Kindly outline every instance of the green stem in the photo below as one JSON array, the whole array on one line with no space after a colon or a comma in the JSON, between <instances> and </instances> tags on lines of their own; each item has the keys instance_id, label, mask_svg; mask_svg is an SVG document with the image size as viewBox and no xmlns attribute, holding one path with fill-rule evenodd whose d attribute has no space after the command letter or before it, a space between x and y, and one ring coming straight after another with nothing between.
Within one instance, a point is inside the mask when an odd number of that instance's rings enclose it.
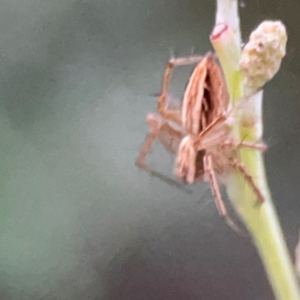
<instances>
[{"instance_id":1,"label":"green stem","mask_svg":"<svg viewBox=\"0 0 300 300\"><path fill-rule=\"evenodd\" d=\"M268 189L267 182L264 170L264 165L262 155L256 151L244 149L240 151L240 159L255 179L265 197L264 203L258 203L257 198L240 174L236 172L232 174L227 187L228 194L238 213L242 218L252 236L254 242L258 250L274 292L278 300L299 300L300 296L298 284L285 242L284 238L272 200Z\"/></svg>"},{"instance_id":2,"label":"green stem","mask_svg":"<svg viewBox=\"0 0 300 300\"><path fill-rule=\"evenodd\" d=\"M242 219L247 227L258 250L274 292L278 300L300 300L300 293L298 284L293 267L275 209L272 200L269 190L265 174L265 168L262 154L256 150L242 148L239 152L240 161L244 165L263 194L265 199L263 203L259 203L256 195L239 172L233 172L229 175L229 179L227 187L227 193L238 214ZM240 45L236 43L236 39L232 38L234 34L227 25L217 24L211 37L211 40L221 64L225 77L232 105L236 104L244 96L243 85L243 78L239 71L240 49ZM261 138L263 133L262 118L262 97L263 93L261 91L248 100L249 104L243 115L239 115L234 125L233 131L234 135L237 140L246 140L251 142L255 142ZM256 120L250 126L248 122L243 122L243 118L248 119ZM224 3L229 1L232 6L232 0L219 1ZM230 19L230 12L228 16Z\"/></svg>"}]
</instances>

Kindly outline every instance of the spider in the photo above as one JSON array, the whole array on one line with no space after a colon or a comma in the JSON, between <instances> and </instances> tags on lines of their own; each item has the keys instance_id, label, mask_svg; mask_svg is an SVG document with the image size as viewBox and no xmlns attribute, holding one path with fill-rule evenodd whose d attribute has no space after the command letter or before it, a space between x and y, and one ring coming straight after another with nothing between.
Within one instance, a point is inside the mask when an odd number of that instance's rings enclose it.
<instances>
[{"instance_id":1,"label":"spider","mask_svg":"<svg viewBox=\"0 0 300 300\"><path fill-rule=\"evenodd\" d=\"M211 73L221 73L219 68L214 62L212 53L202 56L195 56L184 58L173 58L169 60L164 74L163 81L162 92L158 101L157 113L149 113L146 118L146 122L150 128L150 132L147 136L136 161L137 166L147 171L153 175L158 176L159 174L145 163L145 159L151 148L153 142L158 139L167 151L174 154L177 152L179 145L184 137L190 132L197 134L203 130L214 120L221 110L220 105L226 107L228 102L228 97L224 89L225 85L221 85L220 89L216 88L221 84L215 80L213 83L213 91L209 90ZM182 103L187 105L183 105L178 109L169 109L167 101L172 72L175 67L190 64L197 64L191 76L185 91ZM197 179L202 179L203 171L203 151L199 151L197 162ZM216 91L226 96L218 97L219 101L214 103L209 95ZM222 78L220 74L216 78ZM166 180L170 182L176 183L171 180Z\"/></svg>"},{"instance_id":2,"label":"spider","mask_svg":"<svg viewBox=\"0 0 300 300\"><path fill-rule=\"evenodd\" d=\"M158 112L147 114L146 122L151 129L147 136L136 161L136 165L154 175L159 175L144 162L154 140L158 139L167 151L177 155L175 171L177 178L190 184L200 180L208 181L219 213L234 230L239 230L229 217L220 192L217 176L224 179L229 172L236 170L240 172L256 194L259 201L263 201L264 197L246 168L238 158L238 149L242 147L264 151L267 146L263 143L235 142L232 134L233 114L234 109L229 106L229 98L222 72L213 53L208 53L204 56L196 56L184 58L174 58L169 61L166 68L163 80L162 93L158 100ZM168 108L167 99L172 71L175 67L189 64L197 64L190 78L185 90L181 108L173 110ZM245 97L240 106L246 103Z\"/></svg>"}]
</instances>

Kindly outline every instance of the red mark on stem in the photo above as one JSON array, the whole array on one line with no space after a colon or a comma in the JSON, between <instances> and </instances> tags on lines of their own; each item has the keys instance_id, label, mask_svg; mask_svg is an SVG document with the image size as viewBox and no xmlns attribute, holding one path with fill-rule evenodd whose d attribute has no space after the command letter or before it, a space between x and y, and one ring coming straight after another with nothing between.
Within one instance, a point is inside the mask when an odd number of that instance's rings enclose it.
<instances>
[{"instance_id":1,"label":"red mark on stem","mask_svg":"<svg viewBox=\"0 0 300 300\"><path fill-rule=\"evenodd\" d=\"M212 33L210 37L211 40L215 40L219 38L220 38L221 35L228 30L228 28L227 24L223 23L222 23L215 25L215 26Z\"/></svg>"}]
</instances>

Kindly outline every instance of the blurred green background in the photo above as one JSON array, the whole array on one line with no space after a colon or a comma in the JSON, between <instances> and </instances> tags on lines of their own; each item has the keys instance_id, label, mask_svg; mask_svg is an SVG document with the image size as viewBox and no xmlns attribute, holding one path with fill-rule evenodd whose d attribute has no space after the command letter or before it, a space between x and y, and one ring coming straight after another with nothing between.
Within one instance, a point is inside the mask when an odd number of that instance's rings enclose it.
<instances>
[{"instance_id":1,"label":"blurred green background","mask_svg":"<svg viewBox=\"0 0 300 300\"><path fill-rule=\"evenodd\" d=\"M80 299L84 300L149 299L224 299L263 300L274 299L254 247L231 231L219 217L206 183L190 189L193 193L179 190L137 169L133 164L148 129L144 122L147 112L156 110L156 99L150 95L159 92L165 65L172 51L181 56L188 56L193 48L196 54L211 50L209 37L214 21L214 0L199 0L98 0L2 0L0 7L0 138L0 177L0 300ZM266 154L266 165L270 185L281 220L289 248L293 251L298 237L300 203L299 192L300 181L299 146L300 109L299 84L300 80L298 0L245 1L241 13L244 38L264 19L280 19L286 24L289 36L288 53L280 72L266 88L264 105L265 139L270 147ZM173 169L173 158L157 145L148 158L152 166L171 176ZM172 93L179 97L190 72L176 72Z\"/></svg>"}]
</instances>

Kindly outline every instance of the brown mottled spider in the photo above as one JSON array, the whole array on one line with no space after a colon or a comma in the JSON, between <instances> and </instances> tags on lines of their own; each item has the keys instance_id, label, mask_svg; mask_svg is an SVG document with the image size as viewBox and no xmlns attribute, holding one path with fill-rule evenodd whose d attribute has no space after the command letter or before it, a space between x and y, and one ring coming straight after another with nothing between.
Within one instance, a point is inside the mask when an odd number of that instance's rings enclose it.
<instances>
[{"instance_id":1,"label":"brown mottled spider","mask_svg":"<svg viewBox=\"0 0 300 300\"><path fill-rule=\"evenodd\" d=\"M259 143L235 142L232 135L233 108L229 107L229 98L225 82L220 68L217 63L213 54L209 53L204 56L197 56L185 58L173 58L168 62L163 80L162 92L158 102L158 113L151 113L147 115L146 121L151 130L147 136L136 161L137 166L153 174L158 173L145 164L145 159L154 140L158 139L167 151L177 155L175 173L178 178L191 184L199 180L204 180L209 182L220 215L224 217L228 224L236 230L236 226L228 216L217 181L217 175L221 177L235 169L240 172L256 194L259 201L263 201L264 197L247 170L240 161L237 150L241 147L245 147L262 151L266 149L265 144ZM172 110L168 108L167 100L172 70L175 66L193 64L197 64L188 82L180 109Z\"/></svg>"}]
</instances>

